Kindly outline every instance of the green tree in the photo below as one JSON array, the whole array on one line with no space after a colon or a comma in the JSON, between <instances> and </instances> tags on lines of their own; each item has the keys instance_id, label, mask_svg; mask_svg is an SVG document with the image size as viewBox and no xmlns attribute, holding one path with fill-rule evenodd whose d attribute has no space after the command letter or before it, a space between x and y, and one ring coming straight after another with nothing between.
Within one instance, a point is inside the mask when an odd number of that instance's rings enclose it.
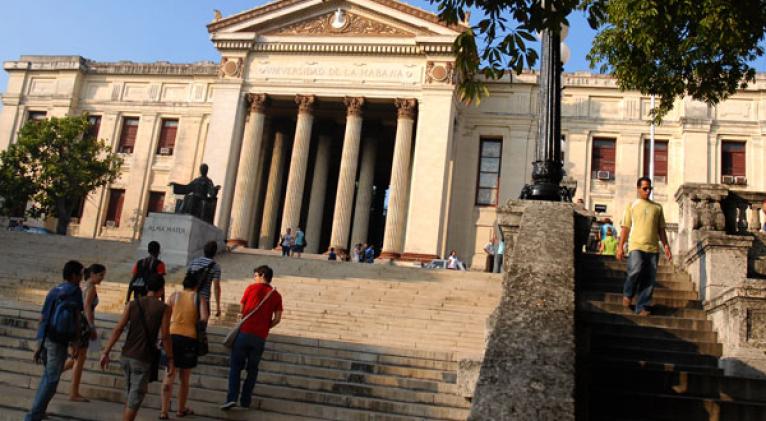
<instances>
[{"instance_id":1,"label":"green tree","mask_svg":"<svg viewBox=\"0 0 766 421\"><path fill-rule=\"evenodd\" d=\"M53 216L58 219L56 233L66 235L71 213L82 198L95 189L113 182L119 174L122 159L112 152L108 145L91 134L87 115L82 115L27 122L19 132L18 141L0 154L0 196L5 199L0 211L9 215L17 214L25 209L28 216L34 217Z\"/></svg>"},{"instance_id":2,"label":"green tree","mask_svg":"<svg viewBox=\"0 0 766 421\"><path fill-rule=\"evenodd\" d=\"M646 95L655 94L661 99L654 116L658 120L672 109L674 100L685 95L712 105L719 102L754 80L756 72L749 63L764 53L762 43L766 26L766 0L489 0L431 0L437 4L441 20L453 24L464 21L466 10L477 9L482 16L478 23L460 35L454 43L457 55L456 66L463 76L459 89L462 99L467 102L478 100L488 92L476 75L482 75L489 79L498 79L508 71L519 73L535 64L539 55L527 45L537 30L558 28L574 10L585 11L590 26L598 32L588 55L591 67L615 76L621 89L637 90ZM477 39L483 47L477 49Z\"/></svg>"}]
</instances>

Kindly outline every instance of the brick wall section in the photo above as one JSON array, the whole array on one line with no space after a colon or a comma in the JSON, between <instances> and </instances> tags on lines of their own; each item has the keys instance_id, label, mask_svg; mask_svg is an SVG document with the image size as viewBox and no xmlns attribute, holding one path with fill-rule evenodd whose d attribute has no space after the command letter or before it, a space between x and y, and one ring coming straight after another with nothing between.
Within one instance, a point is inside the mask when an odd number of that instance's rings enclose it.
<instances>
[{"instance_id":1,"label":"brick wall section","mask_svg":"<svg viewBox=\"0 0 766 421\"><path fill-rule=\"evenodd\" d=\"M505 274L501 302L491 317L489 338L473 399L469 420L574 420L575 410L574 396L575 382L575 271L575 212L571 204L514 201L497 211L500 228L510 219L517 217L519 207L525 208L512 253L511 265ZM510 215L513 208L517 215Z\"/></svg>"}]
</instances>

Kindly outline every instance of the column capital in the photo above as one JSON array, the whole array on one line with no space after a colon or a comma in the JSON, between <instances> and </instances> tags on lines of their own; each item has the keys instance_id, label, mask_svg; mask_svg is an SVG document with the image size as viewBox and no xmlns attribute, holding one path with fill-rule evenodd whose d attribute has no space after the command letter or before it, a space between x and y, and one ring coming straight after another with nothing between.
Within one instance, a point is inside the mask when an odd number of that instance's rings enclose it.
<instances>
[{"instance_id":1,"label":"column capital","mask_svg":"<svg viewBox=\"0 0 766 421\"><path fill-rule=\"evenodd\" d=\"M269 96L263 93L249 93L245 95L251 112L264 113L267 106L269 102Z\"/></svg>"},{"instance_id":2,"label":"column capital","mask_svg":"<svg viewBox=\"0 0 766 421\"><path fill-rule=\"evenodd\" d=\"M396 98L395 101L395 105L397 109L398 118L404 118L414 120L415 115L417 107L417 99L411 98Z\"/></svg>"},{"instance_id":3,"label":"column capital","mask_svg":"<svg viewBox=\"0 0 766 421\"><path fill-rule=\"evenodd\" d=\"M365 97L344 97L344 103L347 108L347 116L361 116L363 108L365 101Z\"/></svg>"},{"instance_id":4,"label":"column capital","mask_svg":"<svg viewBox=\"0 0 766 421\"><path fill-rule=\"evenodd\" d=\"M298 104L299 113L306 113L313 114L313 107L316 100L316 96L312 95L296 95L295 100L296 104Z\"/></svg>"}]
</instances>

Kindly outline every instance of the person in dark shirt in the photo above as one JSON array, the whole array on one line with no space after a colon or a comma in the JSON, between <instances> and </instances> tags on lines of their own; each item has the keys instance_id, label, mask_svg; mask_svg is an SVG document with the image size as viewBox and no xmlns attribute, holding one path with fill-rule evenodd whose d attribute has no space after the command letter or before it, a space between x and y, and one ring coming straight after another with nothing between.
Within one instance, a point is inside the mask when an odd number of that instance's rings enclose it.
<instances>
[{"instance_id":1,"label":"person in dark shirt","mask_svg":"<svg viewBox=\"0 0 766 421\"><path fill-rule=\"evenodd\" d=\"M79 329L75 329L78 333L68 341L62 341L56 338L52 334L53 317L57 306L71 306L75 316L74 320L75 326L79 327L80 323L79 317L83 309L82 292L79 285L82 280L84 266L80 263L73 260L65 264L62 275L64 281L49 291L46 297L41 313L41 317L36 339L41 343L34 356L34 361L44 363L44 370L34 399L30 410L26 416L24 421L37 421L42 420L49 403L55 394L67 357L67 351L71 342L75 359L79 350Z\"/></svg>"},{"instance_id":2,"label":"person in dark shirt","mask_svg":"<svg viewBox=\"0 0 766 421\"><path fill-rule=\"evenodd\" d=\"M128 327L128 334L122 349L122 367L126 376L127 398L123 414L123 420L131 421L135 419L147 392L152 366L157 355L156 340L159 334L165 352L167 356L167 371L172 374L175 370L174 361L169 332L170 314L169 307L158 299L164 295L164 278L160 275L151 275L147 281L147 295L136 299L126 306L122 316L112 333L107 345L101 355L100 364L102 369L106 369L110 362L110 351L121 336L126 326Z\"/></svg>"},{"instance_id":3,"label":"person in dark shirt","mask_svg":"<svg viewBox=\"0 0 766 421\"><path fill-rule=\"evenodd\" d=\"M144 296L147 294L146 281L153 274L165 276L166 272L166 268L164 262L159 259L160 249L160 244L156 241L152 241L148 243L148 250L149 256L139 260L135 263L132 269L132 277L129 283L125 304L126 304L134 297Z\"/></svg>"}]
</instances>

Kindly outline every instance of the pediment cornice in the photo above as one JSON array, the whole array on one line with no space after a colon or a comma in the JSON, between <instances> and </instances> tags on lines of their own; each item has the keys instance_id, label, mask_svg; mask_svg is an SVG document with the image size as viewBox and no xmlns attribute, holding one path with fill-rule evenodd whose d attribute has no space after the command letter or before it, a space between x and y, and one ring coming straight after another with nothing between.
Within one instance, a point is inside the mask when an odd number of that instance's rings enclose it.
<instances>
[{"instance_id":1,"label":"pediment cornice","mask_svg":"<svg viewBox=\"0 0 766 421\"><path fill-rule=\"evenodd\" d=\"M322 36L351 36L414 37L415 33L351 12L347 12L339 9L337 11L326 13L283 26L278 27L264 33L263 35L277 35Z\"/></svg>"}]
</instances>

